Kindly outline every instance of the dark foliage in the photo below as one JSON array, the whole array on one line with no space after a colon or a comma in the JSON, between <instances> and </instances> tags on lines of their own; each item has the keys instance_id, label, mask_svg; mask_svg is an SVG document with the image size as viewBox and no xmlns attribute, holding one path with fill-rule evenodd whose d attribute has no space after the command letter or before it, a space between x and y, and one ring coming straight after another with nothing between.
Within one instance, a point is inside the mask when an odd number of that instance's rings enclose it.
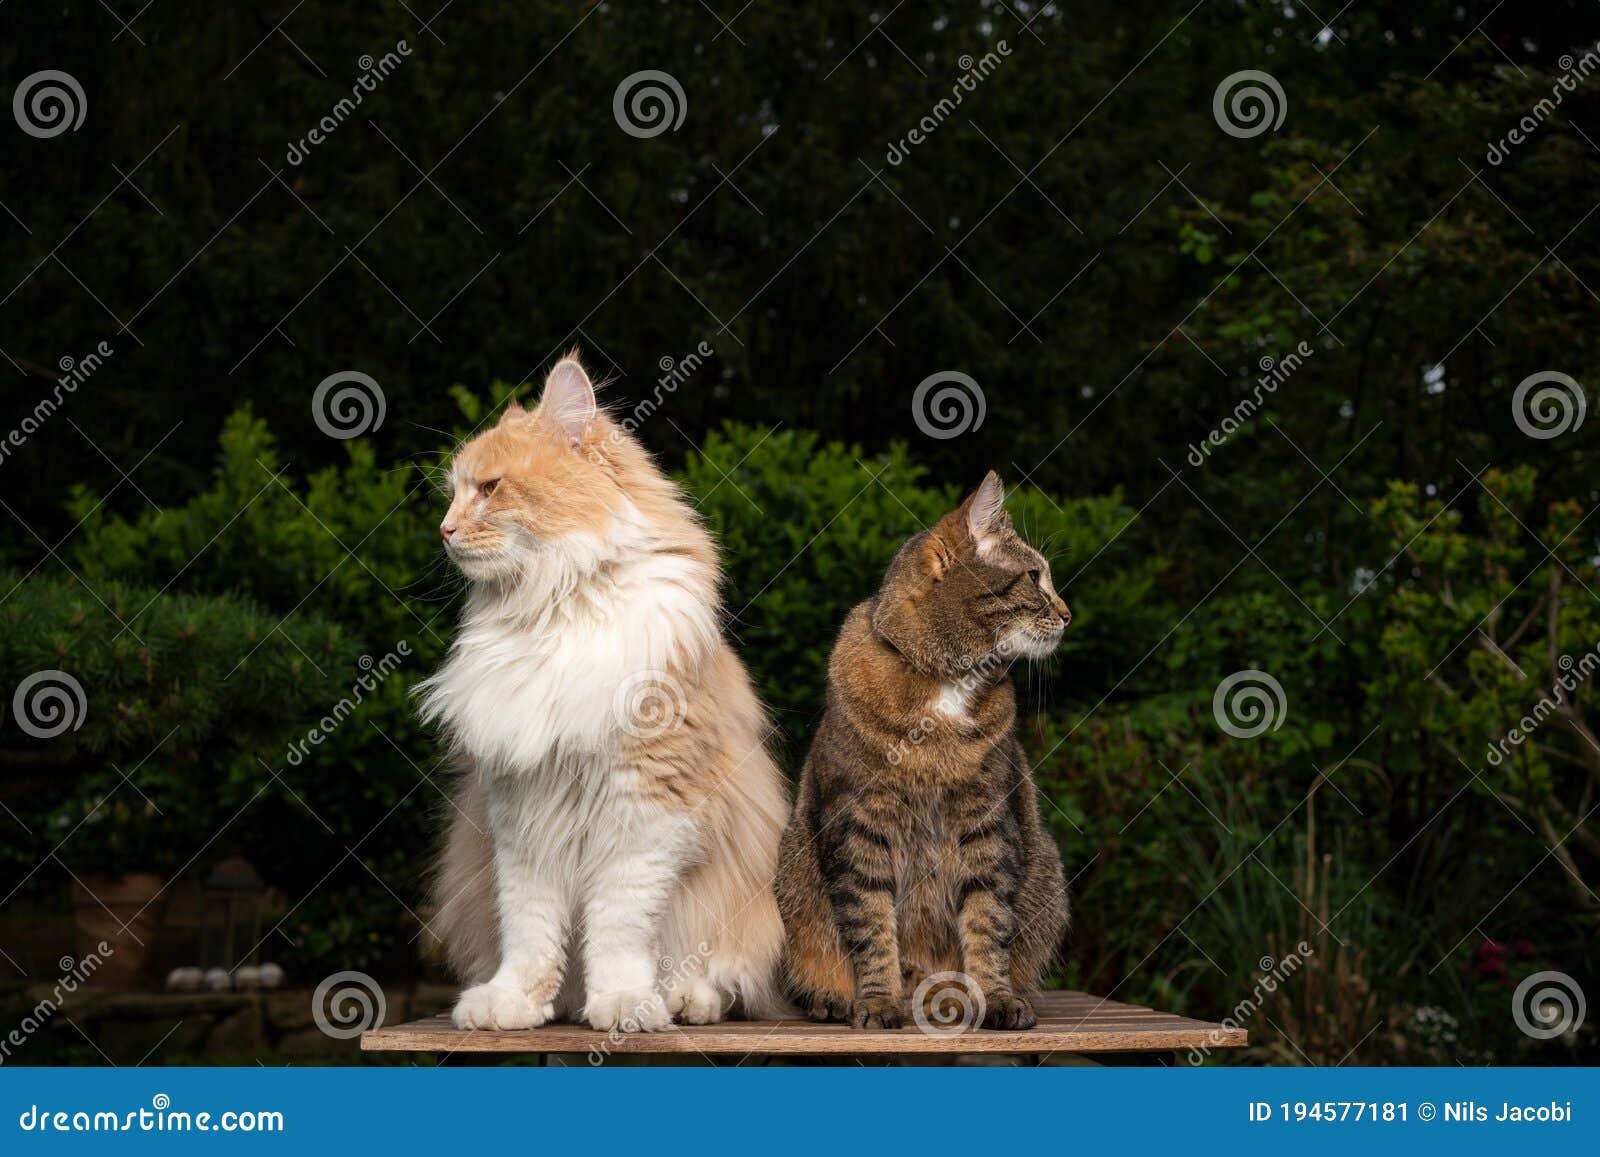
<instances>
[{"instance_id":1,"label":"dark foliage","mask_svg":"<svg viewBox=\"0 0 1600 1157\"><path fill-rule=\"evenodd\" d=\"M756 4L717 16L701 3L450 5L425 28L407 5L266 8L115 1L108 7L0 6L0 76L65 67L84 84L89 112L80 131L45 140L10 132L0 156L0 423L23 431L72 361L81 381L0 457L7 585L6 695L48 649L83 667L92 703L113 694L155 720L264 626L278 689L256 686L252 728L190 743L171 769L173 795L199 799L223 764L249 798L248 750L282 777L258 803L261 865L293 905L284 924L300 971L416 967L420 870L436 827L438 750L414 722L405 693L447 645L457 584L438 559L427 473L440 449L568 346L581 346L623 411L649 403L641 435L683 479L721 538L729 569L729 626L775 712L791 767L817 715L825 653L845 608L873 587L894 546L993 466L1018 486L1012 512L1049 551L1076 618L1060 661L1027 675L1029 738L1080 903L1065 981L1219 1017L1252 991L1263 963L1307 945L1313 963L1249 1027L1273 1060L1548 1061L1594 1056L1593 1032L1535 1045L1508 1015L1521 975L1559 968L1594 990L1600 782L1587 682L1553 693L1600 643L1595 416L1555 438L1531 437L1514 412L1518 385L1542 371L1571 375L1600 407L1593 371L1600 73L1573 74L1600 36L1600 8L1573 0L1483 10L1446 2L1350 4L1328 26L1299 3L964 3L945 9ZM95 759L138 760L143 732L80 738L58 789L7 722L6 800L38 828L6 857L19 878L51 849L45 821L112 785ZM154 620L217 624L217 654L185 653L178 687L130 689L125 638L99 605L127 582L157 593ZM347 369L372 375L387 401L384 425L347 444L322 433L310 403L318 382ZM671 72L688 98L680 130L641 140L620 130L611 102L621 79L644 68ZM1219 81L1246 68L1269 71L1287 95L1283 125L1251 138L1223 133L1211 107ZM919 382L949 369L972 375L987 404L983 423L957 438L930 437L911 404ZM1265 670L1284 688L1280 726L1246 740L1219 730L1211 699L1225 677ZM401 641L412 654L298 766L285 746ZM303 143L368 67L406 41L399 63L318 145ZM946 114L964 63L1005 41L998 64ZM313 701L280 642L295 630L321 671ZM83 832L60 856L109 854ZM242 685L219 686L206 711L229 710ZM79 639L58 618L69 605L85 615Z\"/></svg>"}]
</instances>

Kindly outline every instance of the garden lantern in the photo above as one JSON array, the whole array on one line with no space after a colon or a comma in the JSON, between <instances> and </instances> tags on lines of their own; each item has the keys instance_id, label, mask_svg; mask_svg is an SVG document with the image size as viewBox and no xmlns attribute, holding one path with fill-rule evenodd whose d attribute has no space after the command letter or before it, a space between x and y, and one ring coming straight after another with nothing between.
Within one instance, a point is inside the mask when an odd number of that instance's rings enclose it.
<instances>
[{"instance_id":1,"label":"garden lantern","mask_svg":"<svg viewBox=\"0 0 1600 1157\"><path fill-rule=\"evenodd\" d=\"M204 910L202 928L202 963L204 967L231 970L243 964L255 953L260 937L262 878L241 855L234 853L217 864L205 882L203 890Z\"/></svg>"}]
</instances>

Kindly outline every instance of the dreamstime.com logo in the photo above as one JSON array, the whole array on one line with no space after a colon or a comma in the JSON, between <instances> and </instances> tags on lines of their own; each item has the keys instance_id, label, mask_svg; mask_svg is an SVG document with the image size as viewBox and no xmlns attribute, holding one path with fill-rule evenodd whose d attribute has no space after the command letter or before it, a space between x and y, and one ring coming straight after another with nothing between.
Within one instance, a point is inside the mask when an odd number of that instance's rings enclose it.
<instances>
[{"instance_id":1,"label":"dreamstime.com logo","mask_svg":"<svg viewBox=\"0 0 1600 1157\"><path fill-rule=\"evenodd\" d=\"M660 374L651 396L644 397L622 416L603 444L591 447L589 453L592 460L602 461L606 451L613 449L626 435L636 433L662 406L665 400L702 369L707 361L715 356L716 351L709 341L702 340L686 355L680 358L664 355L657 361Z\"/></svg>"},{"instance_id":2,"label":"dreamstime.com logo","mask_svg":"<svg viewBox=\"0 0 1600 1157\"><path fill-rule=\"evenodd\" d=\"M1512 998L1512 1016L1519 1030L1535 1040L1546 1040L1579 1030L1587 1014L1584 992L1573 977L1561 971L1542 971L1526 977L1517 987Z\"/></svg>"},{"instance_id":3,"label":"dreamstime.com logo","mask_svg":"<svg viewBox=\"0 0 1600 1157\"><path fill-rule=\"evenodd\" d=\"M1561 654L1555 662L1560 671L1548 695L1541 697L1499 741L1488 743L1487 758L1489 765L1499 767L1511 754L1511 749L1528 741L1550 716L1559 714L1565 708L1569 710L1573 694L1600 669L1600 647L1596 647L1575 659L1569 654Z\"/></svg>"},{"instance_id":4,"label":"dreamstime.com logo","mask_svg":"<svg viewBox=\"0 0 1600 1157\"><path fill-rule=\"evenodd\" d=\"M101 366L105 365L113 350L109 341L101 341L82 357L75 358L68 354L56 363L61 373L53 390L38 400L11 432L0 441L0 463L11 457L12 450L20 450L56 413Z\"/></svg>"},{"instance_id":5,"label":"dreamstime.com logo","mask_svg":"<svg viewBox=\"0 0 1600 1157\"><path fill-rule=\"evenodd\" d=\"M896 766L901 764L912 748L919 747L941 730L965 714L964 702L977 690L991 683L1010 666L1015 657L1017 646L1015 636L1007 636L992 650L974 660L969 656L962 655L957 662L963 673L950 687L948 700L942 695L931 713L921 716L894 746L885 750L884 757L889 764Z\"/></svg>"},{"instance_id":6,"label":"dreamstime.com logo","mask_svg":"<svg viewBox=\"0 0 1600 1157\"><path fill-rule=\"evenodd\" d=\"M351 87L350 96L340 98L304 137L289 143L285 156L288 165L297 166L303 163L314 148L327 140L355 111L362 103L366 95L374 92L411 54L412 50L407 41L401 38L396 44L394 49L375 59L371 54L364 54L357 60L362 73Z\"/></svg>"},{"instance_id":7,"label":"dreamstime.com logo","mask_svg":"<svg viewBox=\"0 0 1600 1157\"><path fill-rule=\"evenodd\" d=\"M941 98L903 137L890 143L885 155L887 164L897 166L907 158L913 148L928 140L962 103L965 96L975 92L980 84L989 77L1012 52L1007 42L1003 39L996 42L995 48L976 59L970 54L963 54L957 62L961 72L949 95Z\"/></svg>"},{"instance_id":8,"label":"dreamstime.com logo","mask_svg":"<svg viewBox=\"0 0 1600 1157\"><path fill-rule=\"evenodd\" d=\"M1213 1048L1221 1045L1229 1038L1226 1031L1240 1028L1254 1016L1272 995L1303 967L1307 959L1314 955L1314 949L1308 942L1302 941L1279 961L1268 955L1263 957L1256 963L1260 973L1250 993L1234 1006L1229 1015L1210 1031L1204 1044L1189 1050L1188 1058L1190 1065L1199 1065L1211 1052Z\"/></svg>"},{"instance_id":9,"label":"dreamstime.com logo","mask_svg":"<svg viewBox=\"0 0 1600 1157\"><path fill-rule=\"evenodd\" d=\"M62 373L52 391L39 399L16 427L0 443L0 461L4 461L13 451L24 446L83 384L99 370L114 352L109 342L102 340L89 352L76 359L69 355L62 356L57 364Z\"/></svg>"},{"instance_id":10,"label":"dreamstime.com logo","mask_svg":"<svg viewBox=\"0 0 1600 1157\"><path fill-rule=\"evenodd\" d=\"M305 736L291 744L287 750L286 761L289 765L298 767L309 753L312 747L319 746L326 739L400 666L403 659L413 655L409 640L401 640L394 649L375 661L370 655L362 655L356 663L363 673L355 680L348 695L341 698L328 713L309 729Z\"/></svg>"},{"instance_id":11,"label":"dreamstime.com logo","mask_svg":"<svg viewBox=\"0 0 1600 1157\"><path fill-rule=\"evenodd\" d=\"M629 676L619 685L613 699L613 711L623 730L637 739L653 739L674 730L683 724L688 710L687 698L681 685L668 673L658 670L644 670Z\"/></svg>"},{"instance_id":12,"label":"dreamstime.com logo","mask_svg":"<svg viewBox=\"0 0 1600 1157\"><path fill-rule=\"evenodd\" d=\"M981 988L971 976L961 972L944 971L927 975L916 987L911 998L912 1017L918 1029L926 1035L937 1037L958 1036L973 1030L983 1022L987 1009Z\"/></svg>"},{"instance_id":13,"label":"dreamstime.com logo","mask_svg":"<svg viewBox=\"0 0 1600 1157\"><path fill-rule=\"evenodd\" d=\"M57 1110L33 1104L19 1115L18 1124L21 1131L44 1133L115 1133L260 1132L281 1133L285 1131L284 1113L273 1110L225 1110L220 1112L172 1110L170 1095L156 1092L149 1106L121 1113L112 1111Z\"/></svg>"},{"instance_id":14,"label":"dreamstime.com logo","mask_svg":"<svg viewBox=\"0 0 1600 1157\"><path fill-rule=\"evenodd\" d=\"M703 976L706 960L711 952L710 944L702 941L690 952L679 959L664 955L657 962L657 984L650 989L652 995L659 989L669 991L692 983ZM587 1060L592 1067L601 1067L616 1048L621 1045L627 1035L638 1031L654 1010L641 1006L624 1013L619 1024L608 1031L605 1040L598 1046L590 1050Z\"/></svg>"},{"instance_id":15,"label":"dreamstime.com logo","mask_svg":"<svg viewBox=\"0 0 1600 1157\"><path fill-rule=\"evenodd\" d=\"M348 970L334 973L322 980L313 991L311 1002L313 1020L317 1028L330 1038L345 1040L357 1037L364 1032L381 1027L385 1020L387 1008L385 994L380 984L371 975L358 971Z\"/></svg>"},{"instance_id":16,"label":"dreamstime.com logo","mask_svg":"<svg viewBox=\"0 0 1600 1157\"><path fill-rule=\"evenodd\" d=\"M311 406L313 419L319 430L333 438L347 440L380 429L386 415L386 397L379 383L369 375L352 369L331 374L315 388Z\"/></svg>"},{"instance_id":17,"label":"dreamstime.com logo","mask_svg":"<svg viewBox=\"0 0 1600 1157\"><path fill-rule=\"evenodd\" d=\"M24 1014L20 1023L0 1039L0 1065L11 1058L13 1050L21 1048L32 1035L56 1014L66 998L83 986L116 951L107 941L102 940L79 960L65 955L57 962L62 974L50 994L45 996Z\"/></svg>"},{"instance_id":18,"label":"dreamstime.com logo","mask_svg":"<svg viewBox=\"0 0 1600 1157\"><path fill-rule=\"evenodd\" d=\"M1550 90L1550 96L1538 100L1529 112L1497 142L1490 142L1485 157L1490 165L1498 166L1507 159L1515 146L1524 143L1555 111L1564 101L1566 95L1577 91L1578 87L1600 68L1600 44L1575 60L1571 54L1562 54L1557 63L1563 71Z\"/></svg>"},{"instance_id":19,"label":"dreamstime.com logo","mask_svg":"<svg viewBox=\"0 0 1600 1157\"><path fill-rule=\"evenodd\" d=\"M613 110L615 121L626 134L641 139L649 139L680 128L687 114L687 97L681 85L671 74L657 70L641 70L623 79L614 91Z\"/></svg>"},{"instance_id":20,"label":"dreamstime.com logo","mask_svg":"<svg viewBox=\"0 0 1600 1157\"><path fill-rule=\"evenodd\" d=\"M1241 399L1229 414L1201 441L1190 445L1187 459L1193 467L1202 467L1214 449L1222 448L1259 411L1268 396L1275 394L1280 386L1289 380L1315 351L1314 347L1303 340L1287 353L1276 359L1269 355L1262 356L1258 363L1260 374L1249 396Z\"/></svg>"},{"instance_id":21,"label":"dreamstime.com logo","mask_svg":"<svg viewBox=\"0 0 1600 1157\"><path fill-rule=\"evenodd\" d=\"M1512 415L1517 428L1528 437L1540 440L1549 440L1578 429L1586 418L1587 404L1586 394L1580 384L1567 374L1556 371L1543 371L1529 376L1517 386L1512 399Z\"/></svg>"},{"instance_id":22,"label":"dreamstime.com logo","mask_svg":"<svg viewBox=\"0 0 1600 1157\"><path fill-rule=\"evenodd\" d=\"M70 673L57 669L49 669L29 675L17 687L12 700L12 710L20 729L33 738L52 739L70 730L77 731L87 717L87 699L81 683Z\"/></svg>"},{"instance_id":23,"label":"dreamstime.com logo","mask_svg":"<svg viewBox=\"0 0 1600 1157\"><path fill-rule=\"evenodd\" d=\"M1282 685L1270 673L1256 669L1246 669L1228 676L1220 682L1213 696L1213 714L1220 728L1233 738L1248 739L1281 727L1286 715L1286 698Z\"/></svg>"},{"instance_id":24,"label":"dreamstime.com logo","mask_svg":"<svg viewBox=\"0 0 1600 1157\"><path fill-rule=\"evenodd\" d=\"M915 389L912 399L912 413L915 424L924 435L940 440L947 440L981 428L986 414L986 397L978 383L968 374L954 370L943 370L928 376Z\"/></svg>"},{"instance_id":25,"label":"dreamstime.com logo","mask_svg":"<svg viewBox=\"0 0 1600 1157\"><path fill-rule=\"evenodd\" d=\"M18 125L27 135L40 139L53 138L80 128L87 115L87 101L82 85L68 73L56 70L43 70L27 77L18 85L13 98L13 114Z\"/></svg>"},{"instance_id":26,"label":"dreamstime.com logo","mask_svg":"<svg viewBox=\"0 0 1600 1157\"><path fill-rule=\"evenodd\" d=\"M1283 88L1273 76L1263 71L1251 69L1232 73L1220 82L1213 96L1213 114L1217 124L1228 135L1242 139L1249 139L1280 127L1286 116L1288 103Z\"/></svg>"}]
</instances>

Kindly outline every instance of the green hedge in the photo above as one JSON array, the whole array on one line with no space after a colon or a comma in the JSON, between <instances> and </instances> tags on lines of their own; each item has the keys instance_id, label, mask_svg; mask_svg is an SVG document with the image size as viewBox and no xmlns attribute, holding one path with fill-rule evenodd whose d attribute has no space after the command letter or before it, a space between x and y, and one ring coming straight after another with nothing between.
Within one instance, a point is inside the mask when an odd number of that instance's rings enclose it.
<instances>
[{"instance_id":1,"label":"green hedge","mask_svg":"<svg viewBox=\"0 0 1600 1157\"><path fill-rule=\"evenodd\" d=\"M279 756L325 693L323 671L337 671L355 660L356 648L341 627L311 614L284 623L247 598L170 593L116 581L84 581L58 574L27 576L5 571L0 578L10 594L0 610L0 678L15 694L2 743L8 765L21 772L8 778L7 805L32 838L3 841L7 862L25 867L59 845L59 856L75 873L176 870L223 828L246 801L277 789L258 761Z\"/></svg>"},{"instance_id":2,"label":"green hedge","mask_svg":"<svg viewBox=\"0 0 1600 1157\"><path fill-rule=\"evenodd\" d=\"M869 460L858 448L824 442L816 433L729 425L711 434L683 467L681 479L722 545L730 628L790 749L794 766L821 710L828 655L847 610L877 590L887 564L906 537L935 522L980 481L989 464L975 464L971 478L935 484L900 444ZM1133 515L1117 495L1067 500L1025 486L1014 489L1007 503L1018 528L1052 558L1054 576L1075 615L1054 668L1066 675L1059 692L1070 697L1079 672L1090 667L1089 686L1113 668L1130 631L1146 638L1157 624L1150 595L1163 563L1158 559L1135 560L1119 537Z\"/></svg>"},{"instance_id":3,"label":"green hedge","mask_svg":"<svg viewBox=\"0 0 1600 1157\"><path fill-rule=\"evenodd\" d=\"M1369 506L1385 550L1360 586L1287 585L1251 556L1197 603L1183 595L1183 557L1168 558L1119 494L1069 498L1021 485L1008 498L1016 524L1047 553L1075 620L1056 659L1019 669L1025 735L1076 895L1075 937L1058 981L1216 1017L1253 989L1263 961L1309 945L1307 976L1266 1011L1285 1033L1253 1030L1272 1059L1336 1061L1358 1045L1397 1060L1530 1059L1533 1046L1503 1017L1485 1016L1511 974L1545 966L1590 975L1593 835L1581 829L1562 842L1596 775L1577 732L1552 725L1495 766L1479 756L1538 697L1552 645L1576 656L1600 641L1600 618L1583 588L1600 589L1576 503L1540 503L1532 471L1487 472L1475 524L1400 485ZM444 655L463 581L438 550L437 457L381 466L365 442L348 443L346 463L299 479L284 469L266 425L243 410L227 422L213 483L182 506L120 518L83 492L72 499L84 527L69 564L150 642L148 657L69 575L29 576L6 604L8 677L46 666L81 669L92 712L65 749L76 768L69 804L28 813L31 836L8 852L20 875L115 782L104 769L136 763L175 721L184 727L139 781L172 819L122 848L115 823L85 823L68 849L108 863L192 857L225 818L262 873L292 900L276 953L304 979L343 968L416 969L424 872L444 818L442 749L417 723L408 690ZM994 462L973 462L967 477L933 480L900 445L874 456L801 430L726 426L709 434L678 474L723 549L729 630L776 718L785 765L795 769L822 706L827 653L847 609L872 592L902 538L943 514ZM1269 672L1284 690L1277 725L1250 739L1226 734L1214 714L1212 694L1224 677L1247 668ZM498 385L484 399L457 387L463 433L511 391ZM124 581L155 590L175 578L188 595L164 594L146 610ZM357 696L361 653L390 673ZM1486 939L1520 945L1513 969L1502 968ZM241 672L218 679L256 639L268 640ZM291 761L286 744L316 728L322 738ZM1586 1037L1540 1046L1550 1053L1593 1048ZM30 770L36 801L55 772ZM1393 1026L1376 1047L1368 1035L1380 1019ZM1562 549L1548 557L1524 528ZM1529 875L1550 853L1559 871ZM332 728L318 722L343 701Z\"/></svg>"},{"instance_id":4,"label":"green hedge","mask_svg":"<svg viewBox=\"0 0 1600 1157\"><path fill-rule=\"evenodd\" d=\"M274 438L261 421L242 409L225 426L213 482L183 505L120 518L85 491L72 496L72 514L84 522L71 565L97 591L125 581L160 585L176 575L183 588L213 596L241 592L293 626L317 614L337 623L371 657L409 650L404 662L296 765L257 732L237 737L278 774L274 790L251 802L240 832L271 834L246 841L259 870L298 902L285 925L284 957L312 971L336 967L414 967L423 871L441 822L441 752L435 737L418 728L408 689L439 662L450 636L460 580L437 546L436 458L381 467L363 441L349 443L347 464L298 479L283 469ZM935 485L900 445L877 457L798 431L729 426L710 435L679 477L720 541L727 572L728 627L774 714L787 764L796 767L822 702L827 653L847 609L873 591L899 542L949 509L980 476ZM1076 616L1059 664L1066 670L1090 665L1101 682L1130 633L1153 640L1159 618L1150 594L1161 563L1130 561L1121 534L1132 515L1117 496L1066 500L1023 487L1010 502L1019 526L1050 553ZM291 695L289 687L251 683L245 700L277 717L299 715L302 731L347 694L358 671L347 663L324 666L308 697ZM456 388L465 430L511 391L497 384L486 399ZM175 798L200 798L209 786L199 774L170 785ZM124 735L119 758L138 760L137 742ZM205 704L208 719L227 711L218 701ZM1081 583L1069 582L1074 571L1094 561ZM240 785L252 784L246 759Z\"/></svg>"}]
</instances>

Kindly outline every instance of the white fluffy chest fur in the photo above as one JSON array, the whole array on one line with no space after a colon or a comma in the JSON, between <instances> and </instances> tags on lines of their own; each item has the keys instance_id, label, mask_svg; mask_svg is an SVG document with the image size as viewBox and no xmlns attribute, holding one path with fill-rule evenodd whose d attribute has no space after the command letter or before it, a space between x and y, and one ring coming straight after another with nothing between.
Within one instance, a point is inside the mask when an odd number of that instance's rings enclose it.
<instances>
[{"instance_id":1,"label":"white fluffy chest fur","mask_svg":"<svg viewBox=\"0 0 1600 1157\"><path fill-rule=\"evenodd\" d=\"M481 585L474 588L458 634L445 664L421 686L423 717L441 722L455 747L473 757L484 774L536 774L550 764L573 761L587 765L614 766L612 759L591 757L614 754L626 739L628 689L672 671L692 671L718 640L715 614L694 564L679 555L650 551L647 543L604 550L594 542L572 541L547 547L513 587Z\"/></svg>"}]
</instances>

